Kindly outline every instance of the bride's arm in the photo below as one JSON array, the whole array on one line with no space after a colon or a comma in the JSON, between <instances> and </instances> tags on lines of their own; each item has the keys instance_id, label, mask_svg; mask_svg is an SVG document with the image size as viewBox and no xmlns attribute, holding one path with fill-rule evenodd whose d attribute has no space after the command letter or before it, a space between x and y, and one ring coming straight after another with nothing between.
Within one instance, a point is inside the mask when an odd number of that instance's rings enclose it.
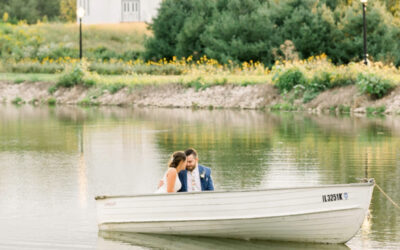
<instances>
[{"instance_id":1,"label":"bride's arm","mask_svg":"<svg viewBox=\"0 0 400 250\"><path fill-rule=\"evenodd\" d=\"M175 187L175 183L177 175L176 169L174 168L169 168L168 172L167 173L166 180L167 178L167 191L168 193L175 192L174 187Z\"/></svg>"},{"instance_id":2,"label":"bride's arm","mask_svg":"<svg viewBox=\"0 0 400 250\"><path fill-rule=\"evenodd\" d=\"M164 181L161 179L159 182L157 189L158 188L159 188L164 185Z\"/></svg>"}]
</instances>

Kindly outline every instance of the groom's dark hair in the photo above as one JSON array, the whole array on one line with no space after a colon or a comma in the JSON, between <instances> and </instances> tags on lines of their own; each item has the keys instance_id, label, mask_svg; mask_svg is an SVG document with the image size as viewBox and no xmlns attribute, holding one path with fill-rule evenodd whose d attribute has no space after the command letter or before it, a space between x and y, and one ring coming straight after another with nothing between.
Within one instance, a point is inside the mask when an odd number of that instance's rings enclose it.
<instances>
[{"instance_id":1,"label":"groom's dark hair","mask_svg":"<svg viewBox=\"0 0 400 250\"><path fill-rule=\"evenodd\" d=\"M197 159L197 151L195 149L191 148L190 148L188 149L187 149L184 151L186 156L193 155L195 159L196 157Z\"/></svg>"}]
</instances>

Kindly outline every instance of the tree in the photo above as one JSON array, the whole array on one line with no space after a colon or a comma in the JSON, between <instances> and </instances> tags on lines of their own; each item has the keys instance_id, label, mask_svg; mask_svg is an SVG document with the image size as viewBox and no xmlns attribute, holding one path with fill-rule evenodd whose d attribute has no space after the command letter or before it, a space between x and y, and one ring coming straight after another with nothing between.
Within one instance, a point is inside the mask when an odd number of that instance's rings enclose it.
<instances>
[{"instance_id":1,"label":"tree","mask_svg":"<svg viewBox=\"0 0 400 250\"><path fill-rule=\"evenodd\" d=\"M43 19L44 16L46 16L51 20L55 19L53 18L58 18L60 14L60 8L61 8L60 4L60 0L50 0L52 1L46 0L36 0L37 2L37 8L39 16L40 17Z\"/></svg>"},{"instance_id":2,"label":"tree","mask_svg":"<svg viewBox=\"0 0 400 250\"><path fill-rule=\"evenodd\" d=\"M333 36L333 32L336 28L333 16L333 11L324 4L318 5L313 1L308 0L304 1L288 1L286 8L290 9L283 23L279 28L282 38L286 40L290 40L294 42L295 48L299 51L302 58L306 58L323 53L328 53L337 46L332 42Z\"/></svg>"},{"instance_id":3,"label":"tree","mask_svg":"<svg viewBox=\"0 0 400 250\"><path fill-rule=\"evenodd\" d=\"M270 64L273 60L272 47L280 45L274 43L275 31L273 24L270 21L270 12L269 7L266 1L254 0L233 0L226 2L226 7L220 7L221 11L207 27L205 33L201 38L206 47L205 51L208 56L216 59L224 63L231 61L237 62L246 61L261 61Z\"/></svg>"},{"instance_id":4,"label":"tree","mask_svg":"<svg viewBox=\"0 0 400 250\"><path fill-rule=\"evenodd\" d=\"M217 10L216 7L216 1L205 0L191 0L192 5L191 7L192 11L191 15L187 17L183 26L177 37L176 54L179 57L187 57L192 55L194 59L198 59L205 54L205 46L203 42L202 37L207 35L205 32L207 26L212 20Z\"/></svg>"},{"instance_id":5,"label":"tree","mask_svg":"<svg viewBox=\"0 0 400 250\"><path fill-rule=\"evenodd\" d=\"M69 22L75 22L76 20L76 12L77 8L76 4L76 0L60 0L59 4L60 14L60 19Z\"/></svg>"},{"instance_id":6,"label":"tree","mask_svg":"<svg viewBox=\"0 0 400 250\"><path fill-rule=\"evenodd\" d=\"M389 62L394 62L397 66L400 62L399 51L400 31L399 26L395 25L393 21L393 16L387 12L384 6L378 2L368 5L367 30L368 54L376 60L381 60ZM336 52L328 56L333 58L335 62L343 63L347 63L351 61L361 61L363 54L363 25L362 10L358 3L354 3L350 8L337 10L338 14L341 18L338 24L338 32L341 39L337 41L337 47Z\"/></svg>"},{"instance_id":7,"label":"tree","mask_svg":"<svg viewBox=\"0 0 400 250\"><path fill-rule=\"evenodd\" d=\"M25 20L29 23L35 23L37 20L38 16L37 5L37 1L35 0L28 0L24 1L16 0L11 0L5 4L4 11L8 13L11 21L16 23L20 20Z\"/></svg>"},{"instance_id":8,"label":"tree","mask_svg":"<svg viewBox=\"0 0 400 250\"><path fill-rule=\"evenodd\" d=\"M290 46L291 50L297 52L300 58L306 58L323 53L327 54L335 63L345 63L361 60L363 40L362 31L363 23L361 5L359 1L343 0L330 1L326 0L214 0L163 0L158 15L151 26L154 36L147 41L145 59L156 60L165 57L169 59L175 56L179 57L192 55L197 56L206 55L223 63L250 61L260 61L267 65L271 65L274 61L274 57L280 57L293 58L287 56L286 46L281 46L287 40L292 41L294 46ZM367 25L368 35L368 52L374 59L400 64L400 23L386 8L381 2L368 3Z\"/></svg>"},{"instance_id":9,"label":"tree","mask_svg":"<svg viewBox=\"0 0 400 250\"><path fill-rule=\"evenodd\" d=\"M150 60L157 60L162 58L166 58L170 59L174 56L176 56L176 49L178 41L178 36L182 29L187 18L190 17L193 11L192 0L163 0L158 13L158 16L153 19L153 24L149 26L153 31L154 37L149 38L146 42L145 46L146 48L145 59ZM211 0L204 0L209 1Z\"/></svg>"}]
</instances>

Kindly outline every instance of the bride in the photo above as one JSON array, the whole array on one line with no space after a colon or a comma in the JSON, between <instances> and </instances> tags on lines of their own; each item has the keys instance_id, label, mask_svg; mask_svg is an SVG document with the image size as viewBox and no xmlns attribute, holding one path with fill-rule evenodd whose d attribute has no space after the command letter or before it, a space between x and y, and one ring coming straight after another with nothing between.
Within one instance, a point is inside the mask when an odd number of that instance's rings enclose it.
<instances>
[{"instance_id":1,"label":"bride","mask_svg":"<svg viewBox=\"0 0 400 250\"><path fill-rule=\"evenodd\" d=\"M181 151L176 151L171 157L171 159L168 165L168 169L164 175L163 179L162 180L163 185L159 187L156 193L172 193L176 192L181 189L181 183L178 176L178 173L186 168L186 157L185 153Z\"/></svg>"}]
</instances>

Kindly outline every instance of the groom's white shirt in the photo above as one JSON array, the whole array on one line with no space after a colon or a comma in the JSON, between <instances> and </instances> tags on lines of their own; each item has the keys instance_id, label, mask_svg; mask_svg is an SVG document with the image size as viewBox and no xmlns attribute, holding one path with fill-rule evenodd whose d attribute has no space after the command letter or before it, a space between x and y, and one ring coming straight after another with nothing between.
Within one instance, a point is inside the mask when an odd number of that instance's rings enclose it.
<instances>
[{"instance_id":1,"label":"groom's white shirt","mask_svg":"<svg viewBox=\"0 0 400 250\"><path fill-rule=\"evenodd\" d=\"M187 192L201 191L201 186L199 170L198 166L196 166L196 167L192 172L188 171L187 172ZM193 188L192 183L192 175L195 181L195 185Z\"/></svg>"}]
</instances>

